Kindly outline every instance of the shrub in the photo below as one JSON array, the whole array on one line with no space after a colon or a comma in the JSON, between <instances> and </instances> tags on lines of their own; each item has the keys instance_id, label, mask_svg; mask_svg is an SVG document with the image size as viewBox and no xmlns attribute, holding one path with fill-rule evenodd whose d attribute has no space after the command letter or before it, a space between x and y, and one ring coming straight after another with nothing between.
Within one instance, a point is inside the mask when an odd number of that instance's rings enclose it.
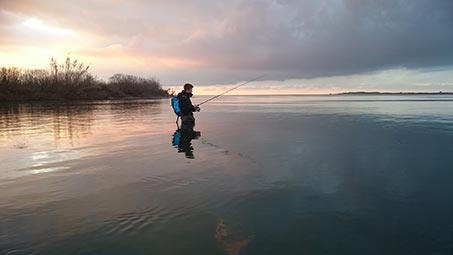
<instances>
[{"instance_id":1,"label":"shrub","mask_svg":"<svg viewBox=\"0 0 453 255\"><path fill-rule=\"evenodd\" d=\"M116 74L109 78L109 85L113 90L128 96L149 96L158 95L162 91L160 83L156 79L152 78L144 78L131 75L120 74Z\"/></svg>"},{"instance_id":2,"label":"shrub","mask_svg":"<svg viewBox=\"0 0 453 255\"><path fill-rule=\"evenodd\" d=\"M45 70L22 70L14 67L8 68L2 68L0 71L0 100L44 100L67 99L71 100L88 99L99 99L133 97L164 97L168 96L168 91L163 90L158 80L154 78L144 78L131 75L120 74L116 74L111 77L107 83L94 77L88 71L90 66L76 60L72 61L68 56L63 64L59 64L56 59L51 59L49 71Z\"/></svg>"}]
</instances>

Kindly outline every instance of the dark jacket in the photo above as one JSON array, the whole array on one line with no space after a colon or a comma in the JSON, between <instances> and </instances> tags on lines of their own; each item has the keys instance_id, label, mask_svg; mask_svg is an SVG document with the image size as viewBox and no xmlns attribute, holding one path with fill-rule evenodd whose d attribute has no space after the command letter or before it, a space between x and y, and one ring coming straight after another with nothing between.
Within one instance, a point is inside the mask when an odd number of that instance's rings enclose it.
<instances>
[{"instance_id":1,"label":"dark jacket","mask_svg":"<svg viewBox=\"0 0 453 255\"><path fill-rule=\"evenodd\" d=\"M193 95L192 93L186 93L185 91L181 91L177 96L179 100L179 105L183 116L184 115L193 115L193 111L194 113L196 110L194 106L192 104L190 97L194 96Z\"/></svg>"}]
</instances>

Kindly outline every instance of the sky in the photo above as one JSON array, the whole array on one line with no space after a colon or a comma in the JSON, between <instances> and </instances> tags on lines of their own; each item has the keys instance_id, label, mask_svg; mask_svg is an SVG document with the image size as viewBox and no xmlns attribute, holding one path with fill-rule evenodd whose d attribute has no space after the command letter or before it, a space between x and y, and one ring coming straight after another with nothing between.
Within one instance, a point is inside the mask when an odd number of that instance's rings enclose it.
<instances>
[{"instance_id":1,"label":"sky","mask_svg":"<svg viewBox=\"0 0 453 255\"><path fill-rule=\"evenodd\" d=\"M116 73L121 73L158 78L165 88L171 87L177 90L186 82L193 83L201 94L214 94L224 89L264 74L262 80L248 84L235 93L244 94L335 93L345 91L453 91L453 0L235 0L225 1L203 0L182 1L160 0L88 0L68 1L46 0L0 0L0 66L7 67L14 66L27 69L44 69L49 67L50 58L56 58L62 61L68 56L89 64L91 73L104 80Z\"/></svg>"}]
</instances>

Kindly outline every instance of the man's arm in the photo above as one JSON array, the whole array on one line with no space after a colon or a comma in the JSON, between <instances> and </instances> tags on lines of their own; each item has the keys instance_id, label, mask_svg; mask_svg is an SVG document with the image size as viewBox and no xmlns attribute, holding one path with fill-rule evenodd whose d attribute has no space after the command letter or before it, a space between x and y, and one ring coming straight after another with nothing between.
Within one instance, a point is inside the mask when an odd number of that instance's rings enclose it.
<instances>
[{"instance_id":1,"label":"man's arm","mask_svg":"<svg viewBox=\"0 0 453 255\"><path fill-rule=\"evenodd\" d=\"M180 107L183 114L188 114L196 111L195 105L194 107L186 96L181 96L179 100L180 102Z\"/></svg>"}]
</instances>

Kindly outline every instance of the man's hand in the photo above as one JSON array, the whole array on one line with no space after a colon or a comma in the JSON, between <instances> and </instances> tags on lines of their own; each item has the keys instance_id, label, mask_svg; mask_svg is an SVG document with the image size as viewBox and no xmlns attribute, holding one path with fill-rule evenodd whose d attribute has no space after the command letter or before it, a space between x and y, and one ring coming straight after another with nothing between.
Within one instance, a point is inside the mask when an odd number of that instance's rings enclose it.
<instances>
[{"instance_id":1,"label":"man's hand","mask_svg":"<svg viewBox=\"0 0 453 255\"><path fill-rule=\"evenodd\" d=\"M198 113L201 109L198 104L196 106L195 104L195 109Z\"/></svg>"}]
</instances>

